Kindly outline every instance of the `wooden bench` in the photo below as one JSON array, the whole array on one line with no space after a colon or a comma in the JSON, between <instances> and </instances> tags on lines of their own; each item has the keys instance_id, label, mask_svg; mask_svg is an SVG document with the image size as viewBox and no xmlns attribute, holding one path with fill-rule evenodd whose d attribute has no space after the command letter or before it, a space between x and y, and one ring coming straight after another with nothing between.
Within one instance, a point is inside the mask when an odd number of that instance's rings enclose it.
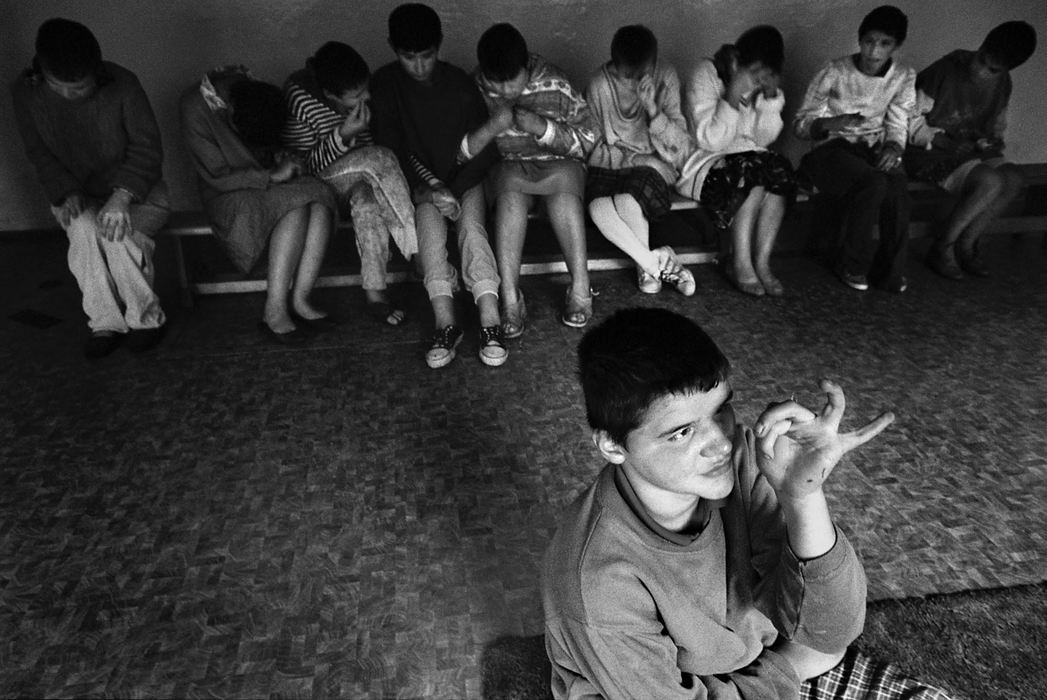
<instances>
[{"instance_id":1,"label":"wooden bench","mask_svg":"<svg viewBox=\"0 0 1047 700\"><path fill-rule=\"evenodd\" d=\"M264 278L245 277L234 273L218 275L215 279L195 280L187 262L183 238L191 237L210 236L213 232L203 213L182 211L172 214L162 234L171 238L175 253L175 263L182 305L192 306L194 295L207 295L266 291L267 284ZM521 275L533 275L567 272L566 265L560 256L533 256L525 259L521 267ZM617 250L590 257L588 264L590 271L622 269L631 267L635 264ZM316 287L335 287L358 286L362 283L361 275L354 271L328 270L317 279ZM677 252L682 262L687 265L714 262L718 256L715 252L694 247L678 247ZM677 212L697 210L699 203L676 195L671 208ZM408 269L392 269L386 274L390 284L410 280L413 273ZM351 224L344 222L338 229L347 235L351 235Z\"/></svg>"},{"instance_id":2,"label":"wooden bench","mask_svg":"<svg viewBox=\"0 0 1047 700\"><path fill-rule=\"evenodd\" d=\"M220 275L215 279L200 281L193 279L187 264L182 239L186 237L209 236L213 231L201 212L175 212L162 233L173 240L179 287L183 304L191 306L194 295L257 292L266 290L266 280L231 274ZM1047 231L1047 207L1040 207L1041 211L999 217L988 231L1018 233ZM613 246L602 246L590 255L588 266L591 271L627 269L635 264ZM563 273L568 270L560 255L526 257L520 269L523 275ZM673 245L682 263L689 265L717 262L718 251L691 245ZM318 279L317 287L359 286L362 281L359 272L347 269L343 271L330 270ZM1047 185L1047 164L1020 165L1030 191ZM918 198L923 200L948 197L936 186L919 182L910 182L909 191ZM675 194L671 209L675 212L697 211L700 207L696 201ZM910 225L910 237L924 237L930 232L933 221L917 220ZM413 274L410 269L390 269L387 280L394 283L410 280ZM803 205L810 203L815 194L807 191L798 194L797 202ZM348 232L351 227L343 223L341 230Z\"/></svg>"}]
</instances>

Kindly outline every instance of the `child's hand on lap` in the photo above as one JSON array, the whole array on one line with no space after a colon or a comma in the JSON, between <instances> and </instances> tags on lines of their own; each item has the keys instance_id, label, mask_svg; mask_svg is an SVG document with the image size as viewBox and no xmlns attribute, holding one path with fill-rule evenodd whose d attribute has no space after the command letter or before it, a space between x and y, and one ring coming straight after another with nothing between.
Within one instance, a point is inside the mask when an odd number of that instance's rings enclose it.
<instances>
[{"instance_id":1,"label":"child's hand on lap","mask_svg":"<svg viewBox=\"0 0 1047 700\"><path fill-rule=\"evenodd\" d=\"M117 189L111 195L107 201L98 212L97 219L103 236L110 241L120 241L131 232L130 212L131 194L125 190Z\"/></svg>"},{"instance_id":2,"label":"child's hand on lap","mask_svg":"<svg viewBox=\"0 0 1047 700\"><path fill-rule=\"evenodd\" d=\"M84 197L81 193L75 192L66 197L58 208L58 219L63 227L68 227L72 220L80 216L86 208L86 203Z\"/></svg>"}]
</instances>

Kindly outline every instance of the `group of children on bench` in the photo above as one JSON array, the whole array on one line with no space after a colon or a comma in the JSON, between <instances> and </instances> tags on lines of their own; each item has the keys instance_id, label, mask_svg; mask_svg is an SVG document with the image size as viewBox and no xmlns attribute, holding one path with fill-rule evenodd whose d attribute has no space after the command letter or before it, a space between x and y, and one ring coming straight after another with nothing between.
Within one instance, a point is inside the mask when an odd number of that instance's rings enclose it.
<instances>
[{"instance_id":1,"label":"group of children on bench","mask_svg":"<svg viewBox=\"0 0 1047 700\"><path fill-rule=\"evenodd\" d=\"M785 289L769 268L771 251L799 178L843 202L848 214L834 273L851 288L904 292L909 208L906 173L960 195L926 262L946 278L989 274L977 250L979 236L1023 184L1017 169L1002 159L1004 117L1011 89L1010 70L1026 61L1035 49L1036 33L1026 22L1005 22L991 31L977 51L954 50L918 74L892 58L907 36L907 16L891 5L871 10L858 29L859 52L829 62L812 80L792 126L796 134L815 143L798 168L769 148L783 130L783 36L771 25L755 26L696 65L682 84L674 68L659 59L656 37L640 24L620 28L611 41L611 59L593 75L583 96L561 70L528 50L524 37L511 24L495 24L479 37L475 75L438 59L443 37L439 16L425 4L398 6L388 17L389 42L397 59L372 73L358 53L345 43L327 42L281 88L255 79L243 65L209 71L181 100L181 121L212 230L238 269L248 273L268 250L266 302L260 329L273 342L296 343L336 322L309 300L337 217L351 218L369 312L383 323L399 325L407 315L385 289L391 241L419 270L433 310L435 332L424 359L434 369L451 363L464 334L452 298L461 283L474 298L479 316L479 359L488 366L502 365L509 355L505 340L519 337L527 326L527 306L518 282L529 209L541 198L571 274L560 317L565 326L584 328L594 316L585 237L585 210L599 230L636 263L640 291L654 295L666 283L689 297L696 282L668 245L651 249L648 223L668 213L675 193L695 200L731 238L726 277L744 294L781 296ZM169 206L162 178L160 130L136 75L105 60L91 31L74 21L52 18L39 27L33 64L12 88L16 115L27 153L70 243L69 265L80 286L91 333L84 353L91 359L108 355L123 340L130 350L143 351L158 343L165 318L153 288L153 236L163 227ZM447 258L452 227L462 276ZM485 226L489 204L493 211L493 246Z\"/></svg>"}]
</instances>

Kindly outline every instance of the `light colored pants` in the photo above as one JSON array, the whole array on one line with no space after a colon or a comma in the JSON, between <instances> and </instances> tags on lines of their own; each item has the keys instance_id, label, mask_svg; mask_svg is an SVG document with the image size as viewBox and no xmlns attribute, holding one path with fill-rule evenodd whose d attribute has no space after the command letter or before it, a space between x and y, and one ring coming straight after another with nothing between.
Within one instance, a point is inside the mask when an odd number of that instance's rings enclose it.
<instances>
[{"instance_id":1,"label":"light colored pants","mask_svg":"<svg viewBox=\"0 0 1047 700\"><path fill-rule=\"evenodd\" d=\"M150 237L136 230L119 242L105 240L97 221L97 211L92 208L85 211L64 228L69 240L68 267L76 279L83 295L83 308L88 318L88 325L93 332L106 331L125 333L129 330L160 327L166 320L153 286L155 270L152 261L155 244ZM52 208L57 220L58 209Z\"/></svg>"},{"instance_id":2,"label":"light colored pants","mask_svg":"<svg viewBox=\"0 0 1047 700\"><path fill-rule=\"evenodd\" d=\"M477 299L484 294L497 295L500 283L495 260L484 224L485 213L483 185L476 185L464 193L460 200L462 211L456 225L457 242L461 260L462 279L467 290ZM415 218L420 258L425 287L430 299L439 296L452 296L455 287L456 271L449 261L447 254L448 220L430 203L416 205Z\"/></svg>"},{"instance_id":3,"label":"light colored pants","mask_svg":"<svg viewBox=\"0 0 1047 700\"><path fill-rule=\"evenodd\" d=\"M361 262L362 289L367 290L386 290L386 270L390 255L389 239L390 234L371 186L365 181L361 181L350 189L350 214L353 224L356 246Z\"/></svg>"}]
</instances>

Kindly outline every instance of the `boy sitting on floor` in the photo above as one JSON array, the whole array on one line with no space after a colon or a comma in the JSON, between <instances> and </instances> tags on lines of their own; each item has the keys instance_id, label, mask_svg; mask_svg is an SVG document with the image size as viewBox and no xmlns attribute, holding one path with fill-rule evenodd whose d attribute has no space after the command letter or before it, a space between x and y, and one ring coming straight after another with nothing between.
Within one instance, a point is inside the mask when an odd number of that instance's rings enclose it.
<instances>
[{"instance_id":1,"label":"boy sitting on floor","mask_svg":"<svg viewBox=\"0 0 1047 700\"><path fill-rule=\"evenodd\" d=\"M488 182L495 201L496 253L502 280L503 319L506 338L520 337L526 324L526 306L518 285L528 215L534 196L543 197L555 235L563 251L571 278L561 319L566 326L583 328L594 314L588 273L583 202L585 182L584 160L596 141L586 100L572 87L562 71L529 51L522 35L513 25L501 23L488 28L477 43L478 69L477 78L493 120L501 126L496 141L503 160L493 169Z\"/></svg>"},{"instance_id":2,"label":"boy sitting on floor","mask_svg":"<svg viewBox=\"0 0 1047 700\"><path fill-rule=\"evenodd\" d=\"M845 404L841 386L824 379L827 404L818 414L790 399L767 407L751 431L735 423L728 361L710 338L694 322L664 309L623 309L584 337L579 347L579 371L594 443L608 464L568 511L546 554L542 584L547 651L552 663L552 689L554 697L745 698L857 698L944 698L943 694L846 649L862 630L867 586L860 561L830 515L822 485L844 454L877 436L894 418L888 412L853 433L838 432Z\"/></svg>"},{"instance_id":3,"label":"boy sitting on floor","mask_svg":"<svg viewBox=\"0 0 1047 700\"><path fill-rule=\"evenodd\" d=\"M135 74L120 66L103 60L98 42L88 27L71 20L56 18L43 22L38 31L34 64L13 85L14 111L27 153L51 205L51 211L69 238L68 264L82 292L84 309L91 332L83 353L90 360L111 354L125 337L127 348L138 353L154 346L160 339L165 317L153 287L154 273L152 258L155 245L151 237L165 225L169 211L166 188L162 180L162 149L160 133L149 101Z\"/></svg>"},{"instance_id":4,"label":"boy sitting on floor","mask_svg":"<svg viewBox=\"0 0 1047 700\"><path fill-rule=\"evenodd\" d=\"M1009 71L1025 63L1035 50L1036 34L1032 26L1019 20L1000 24L989 33L977 51L955 50L918 73L916 82L918 115L910 126L910 148L906 150L905 163L912 178L936 184L960 197L947 222L945 230L930 249L926 261L931 269L949 279L963 279L963 272L977 276L988 276L988 269L978 252L978 239L993 220L1021 190L1024 183L1020 171L1003 158L1003 136L1006 124L1005 114L1012 87Z\"/></svg>"}]
</instances>

